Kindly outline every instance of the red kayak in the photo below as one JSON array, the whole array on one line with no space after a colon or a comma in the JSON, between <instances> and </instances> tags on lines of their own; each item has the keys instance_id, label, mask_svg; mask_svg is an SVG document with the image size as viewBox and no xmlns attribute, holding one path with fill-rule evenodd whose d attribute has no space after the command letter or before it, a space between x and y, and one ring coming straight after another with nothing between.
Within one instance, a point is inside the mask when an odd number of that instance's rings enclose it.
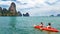
<instances>
[{"instance_id":1,"label":"red kayak","mask_svg":"<svg viewBox=\"0 0 60 34\"><path fill-rule=\"evenodd\" d=\"M43 27L42 30L53 32L59 32L57 29L53 28L49 28L49 29L45 27ZM33 27L37 29L38 29L42 28L38 25L36 26Z\"/></svg>"}]
</instances>

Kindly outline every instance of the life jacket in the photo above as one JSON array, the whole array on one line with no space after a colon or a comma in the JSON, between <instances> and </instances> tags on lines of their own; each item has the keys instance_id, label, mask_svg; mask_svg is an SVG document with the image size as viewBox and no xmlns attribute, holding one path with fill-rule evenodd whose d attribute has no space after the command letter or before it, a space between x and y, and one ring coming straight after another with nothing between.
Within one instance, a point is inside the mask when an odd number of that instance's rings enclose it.
<instances>
[{"instance_id":1,"label":"life jacket","mask_svg":"<svg viewBox=\"0 0 60 34\"><path fill-rule=\"evenodd\" d=\"M42 24L38 26L40 26L42 29L43 25Z\"/></svg>"},{"instance_id":2,"label":"life jacket","mask_svg":"<svg viewBox=\"0 0 60 34\"><path fill-rule=\"evenodd\" d=\"M51 26L47 26L47 28L51 29Z\"/></svg>"}]
</instances>

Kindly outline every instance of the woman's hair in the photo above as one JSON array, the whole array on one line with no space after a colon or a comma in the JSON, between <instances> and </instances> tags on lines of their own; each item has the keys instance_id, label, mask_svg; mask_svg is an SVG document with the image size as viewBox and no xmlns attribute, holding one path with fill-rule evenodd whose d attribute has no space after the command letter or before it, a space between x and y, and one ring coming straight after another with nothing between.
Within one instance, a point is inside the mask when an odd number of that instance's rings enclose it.
<instances>
[{"instance_id":1,"label":"woman's hair","mask_svg":"<svg viewBox=\"0 0 60 34\"><path fill-rule=\"evenodd\" d=\"M51 25L51 23L48 23L48 25Z\"/></svg>"}]
</instances>

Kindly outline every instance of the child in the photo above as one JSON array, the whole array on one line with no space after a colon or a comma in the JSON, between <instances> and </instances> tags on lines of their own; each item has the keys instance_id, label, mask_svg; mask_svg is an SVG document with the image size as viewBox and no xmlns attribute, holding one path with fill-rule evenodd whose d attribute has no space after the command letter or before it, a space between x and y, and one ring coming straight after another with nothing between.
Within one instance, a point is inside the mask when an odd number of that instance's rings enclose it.
<instances>
[{"instance_id":1,"label":"child","mask_svg":"<svg viewBox=\"0 0 60 34\"><path fill-rule=\"evenodd\" d=\"M40 22L42 23L38 26L43 27L43 22Z\"/></svg>"}]
</instances>

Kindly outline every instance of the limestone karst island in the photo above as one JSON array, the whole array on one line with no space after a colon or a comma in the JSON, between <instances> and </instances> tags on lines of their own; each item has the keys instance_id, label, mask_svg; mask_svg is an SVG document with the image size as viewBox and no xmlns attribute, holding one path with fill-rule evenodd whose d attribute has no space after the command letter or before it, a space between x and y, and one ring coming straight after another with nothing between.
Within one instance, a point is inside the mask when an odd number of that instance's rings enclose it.
<instances>
[{"instance_id":1,"label":"limestone karst island","mask_svg":"<svg viewBox=\"0 0 60 34\"><path fill-rule=\"evenodd\" d=\"M16 10L16 5L13 1L8 9L0 7L0 16L29 16L29 13L23 14L19 11Z\"/></svg>"}]
</instances>

